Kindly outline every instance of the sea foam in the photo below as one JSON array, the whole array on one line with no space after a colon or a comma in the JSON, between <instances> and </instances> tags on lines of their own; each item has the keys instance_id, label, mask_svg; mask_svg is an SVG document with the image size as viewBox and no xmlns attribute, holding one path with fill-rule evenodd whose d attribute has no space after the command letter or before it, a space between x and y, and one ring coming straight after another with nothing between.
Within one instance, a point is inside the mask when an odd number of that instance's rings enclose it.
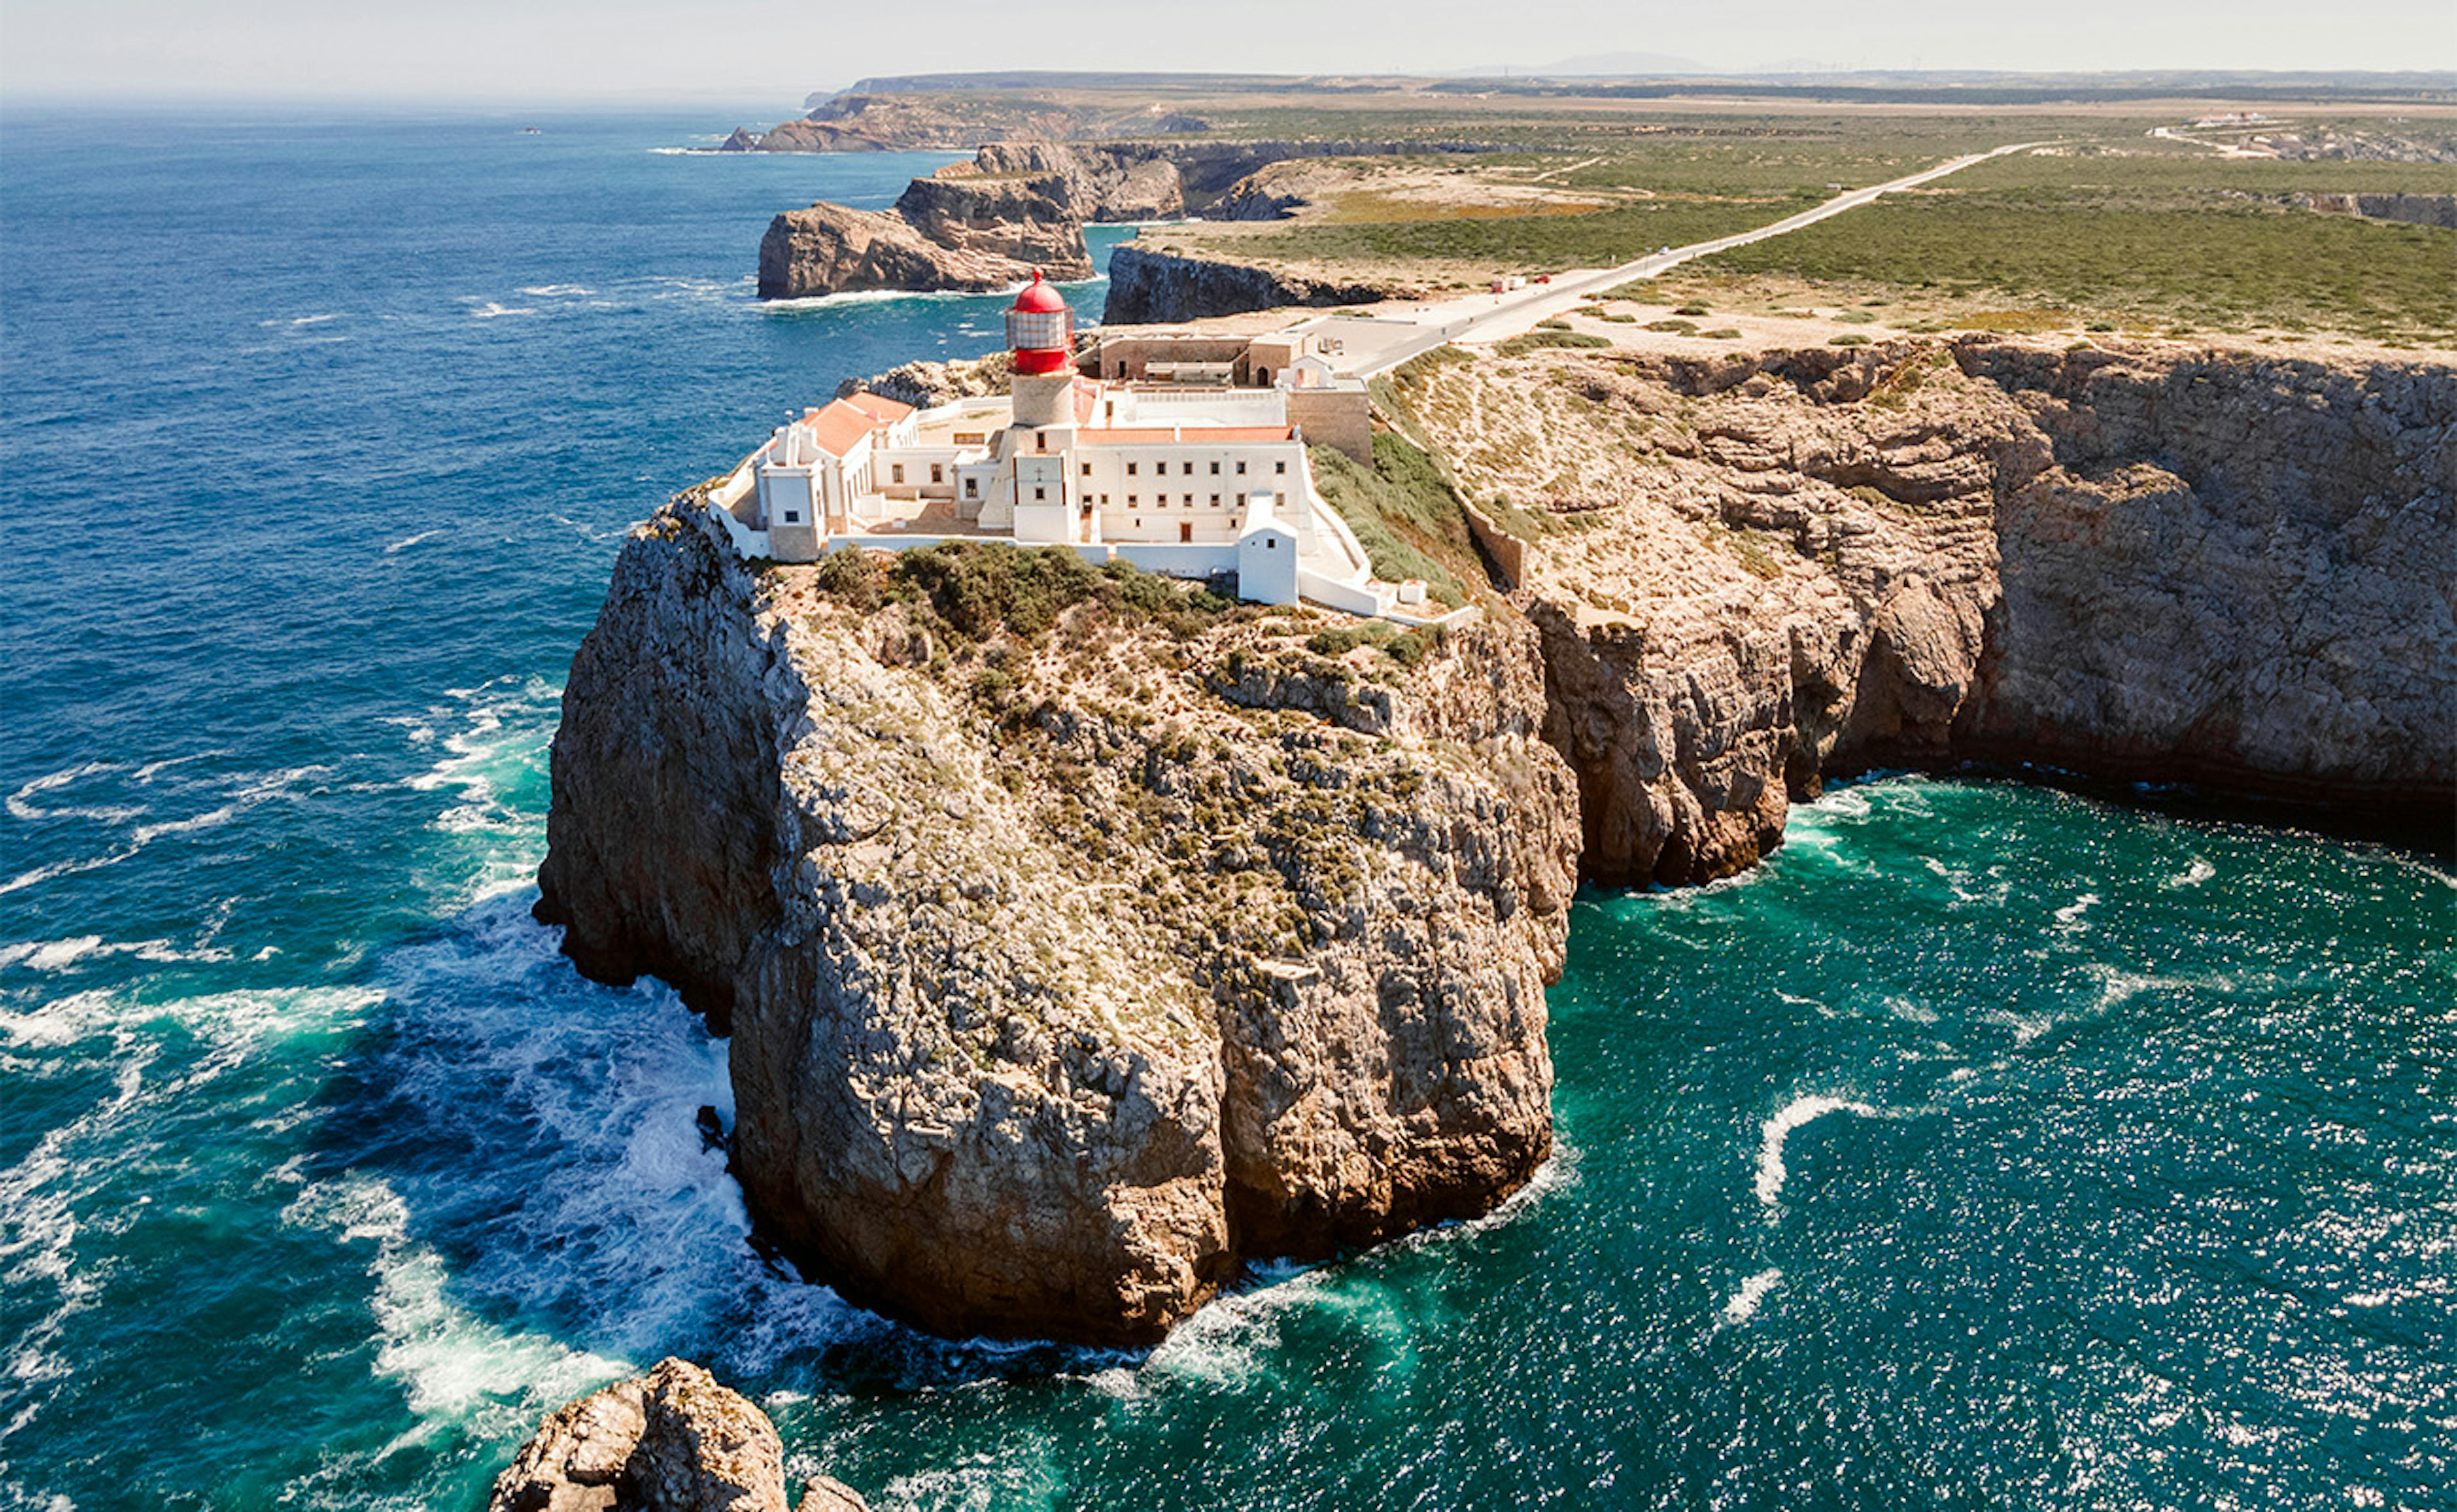
<instances>
[{"instance_id":1,"label":"sea foam","mask_svg":"<svg viewBox=\"0 0 2457 1512\"><path fill-rule=\"evenodd\" d=\"M1865 1103L1825 1095L1797 1097L1763 1124L1754 1185L1755 1195L1761 1204L1770 1208L1778 1202L1787 1172L1784 1157L1786 1142L1792 1131L1831 1112L1846 1111L1865 1117L1881 1117L1879 1109Z\"/></svg>"},{"instance_id":2,"label":"sea foam","mask_svg":"<svg viewBox=\"0 0 2457 1512\"><path fill-rule=\"evenodd\" d=\"M1745 1322L1755 1315L1764 1297L1783 1280L1784 1273L1778 1268L1768 1268L1747 1278L1726 1301L1722 1315L1724 1322L1734 1324Z\"/></svg>"}]
</instances>

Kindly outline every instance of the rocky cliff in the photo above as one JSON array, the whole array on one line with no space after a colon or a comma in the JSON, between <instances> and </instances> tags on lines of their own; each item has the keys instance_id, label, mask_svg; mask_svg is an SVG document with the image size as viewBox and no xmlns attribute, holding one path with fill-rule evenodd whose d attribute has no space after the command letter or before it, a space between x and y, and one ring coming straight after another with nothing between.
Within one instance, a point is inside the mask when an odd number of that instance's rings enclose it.
<instances>
[{"instance_id":1,"label":"rocky cliff","mask_svg":"<svg viewBox=\"0 0 2457 1512\"><path fill-rule=\"evenodd\" d=\"M1110 282L1103 314L1103 323L1151 323L1173 322L1284 306L1332 307L1375 302L1394 297L1395 289L1373 283L1320 280L1258 265L1187 257L1125 243L1113 250L1109 270Z\"/></svg>"},{"instance_id":2,"label":"rocky cliff","mask_svg":"<svg viewBox=\"0 0 2457 1512\"><path fill-rule=\"evenodd\" d=\"M2457 228L2457 195L2405 194L2303 194L2293 197L2295 204L2325 214L2349 215L2369 218L2445 228Z\"/></svg>"},{"instance_id":3,"label":"rocky cliff","mask_svg":"<svg viewBox=\"0 0 2457 1512\"><path fill-rule=\"evenodd\" d=\"M757 1407L688 1361L670 1357L643 1376L621 1381L553 1412L496 1481L489 1502L491 1512L788 1512L781 1442L772 1422ZM864 1500L834 1479L816 1476L806 1482L796 1512L867 1512Z\"/></svg>"},{"instance_id":4,"label":"rocky cliff","mask_svg":"<svg viewBox=\"0 0 2457 1512\"><path fill-rule=\"evenodd\" d=\"M539 909L592 976L662 975L733 1034L736 1167L760 1227L802 1265L857 1299L944 1333L1133 1342L1155 1340L1252 1256L1316 1256L1491 1207L1531 1176L1551 1146L1542 986L1559 973L1578 845L1570 774L1541 737L1544 678L1534 632L1514 617L1454 634L1349 647L1311 613L1244 610L1139 573L1094 571L1069 553L947 549L754 570L691 504L669 507L630 541L567 687Z\"/></svg>"},{"instance_id":5,"label":"rocky cliff","mask_svg":"<svg viewBox=\"0 0 2457 1512\"><path fill-rule=\"evenodd\" d=\"M1513 537L1518 601L1543 631L1551 687L1550 736L1580 774L1587 875L1611 882L1697 881L1745 869L1779 840L1788 803L1830 776L1883 765L2015 762L2379 814L2444 837L2457 779L2457 643L2447 549L2457 534L2457 373L2426 362L2323 363L2208 351L2034 344L1985 338L1721 358L1547 353L1511 362L1431 359L1402 373L1394 396Z\"/></svg>"},{"instance_id":6,"label":"rocky cliff","mask_svg":"<svg viewBox=\"0 0 2457 1512\"><path fill-rule=\"evenodd\" d=\"M1471 145L1329 140L1234 142L999 142L979 147L974 159L914 180L890 212L865 212L825 202L774 217L761 243L759 291L762 299L796 298L860 290L979 290L1007 286L1027 279L1035 267L1062 280L1093 276L1081 226L1217 215L1252 217L1270 196L1246 184L1258 170L1289 159L1475 149ZM1204 314L1265 307L1249 301Z\"/></svg>"},{"instance_id":7,"label":"rocky cliff","mask_svg":"<svg viewBox=\"0 0 2457 1512\"><path fill-rule=\"evenodd\" d=\"M783 299L871 290L994 290L1028 280L1036 269L1059 280L1090 278L1094 272L1078 221L1068 211L1062 185L1052 178L981 177L959 179L917 178L889 212L865 212L825 202L774 217L760 244L758 297Z\"/></svg>"}]
</instances>

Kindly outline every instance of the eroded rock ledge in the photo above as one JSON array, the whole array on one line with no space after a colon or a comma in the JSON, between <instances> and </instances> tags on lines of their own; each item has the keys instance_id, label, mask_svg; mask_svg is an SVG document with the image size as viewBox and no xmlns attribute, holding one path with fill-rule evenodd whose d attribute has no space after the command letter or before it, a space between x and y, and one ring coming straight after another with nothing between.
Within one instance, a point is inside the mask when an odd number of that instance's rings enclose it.
<instances>
[{"instance_id":1,"label":"eroded rock ledge","mask_svg":"<svg viewBox=\"0 0 2457 1512\"><path fill-rule=\"evenodd\" d=\"M592 976L661 975L733 1034L736 1167L759 1225L795 1260L855 1299L944 1333L1131 1343L1156 1340L1251 1256L1318 1256L1493 1207L1532 1176L1552 1148L1543 987L1560 972L1578 843L1570 773L1543 739L1543 673L1534 630L1518 619L1384 649L1322 640L1323 616L1235 608L1140 573L1098 573L1065 552L841 554L815 568L752 570L695 507L663 510L628 544L566 691L539 910Z\"/></svg>"}]
</instances>

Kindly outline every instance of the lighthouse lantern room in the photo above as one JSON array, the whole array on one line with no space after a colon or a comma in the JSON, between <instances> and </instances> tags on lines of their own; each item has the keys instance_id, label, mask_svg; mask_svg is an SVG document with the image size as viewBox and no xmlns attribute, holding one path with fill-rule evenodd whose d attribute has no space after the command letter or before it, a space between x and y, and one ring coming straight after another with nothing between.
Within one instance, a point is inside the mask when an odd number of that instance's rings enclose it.
<instances>
[{"instance_id":1,"label":"lighthouse lantern room","mask_svg":"<svg viewBox=\"0 0 2457 1512\"><path fill-rule=\"evenodd\" d=\"M1070 368L1074 335L1072 313L1063 297L1036 269L1032 281L1021 292L1006 315L1008 343L1017 373L1043 375L1064 371Z\"/></svg>"}]
</instances>

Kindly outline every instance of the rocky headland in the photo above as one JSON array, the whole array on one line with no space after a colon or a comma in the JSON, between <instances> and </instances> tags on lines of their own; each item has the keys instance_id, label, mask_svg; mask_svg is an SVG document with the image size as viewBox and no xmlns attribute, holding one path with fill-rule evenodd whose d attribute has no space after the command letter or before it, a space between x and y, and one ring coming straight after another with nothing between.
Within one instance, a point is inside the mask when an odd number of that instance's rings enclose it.
<instances>
[{"instance_id":1,"label":"rocky headland","mask_svg":"<svg viewBox=\"0 0 2457 1512\"><path fill-rule=\"evenodd\" d=\"M974 548L754 569L702 510L671 505L628 544L566 691L540 910L592 976L661 975L733 1035L735 1165L761 1229L796 1262L858 1301L945 1334L1150 1343L1255 1256L1318 1256L1493 1207L1536 1172L1552 1142L1542 987L1560 972L1578 842L1571 775L1541 736L1544 676L1534 627L1517 618L1387 648L1327 636L1324 615L1250 610L1129 570L1095 571L1068 553Z\"/></svg>"},{"instance_id":2,"label":"rocky headland","mask_svg":"<svg viewBox=\"0 0 2457 1512\"><path fill-rule=\"evenodd\" d=\"M1431 353L1380 384L1382 487L1410 497L1375 522L1484 609L1466 631L1397 633L1312 611L1260 611L1063 554L950 548L786 569L744 562L690 495L630 540L567 687L540 910L592 976L663 976L733 1037L736 1168L761 1229L815 1278L943 1334L1153 1340L1255 1256L1325 1254L1490 1208L1526 1181L1551 1148L1543 986L1559 973L1574 885L1698 882L1746 869L1780 842L1789 803L1869 768L2017 764L2271 799L2282 815L2367 813L2445 844L2457 789L2457 620L2447 551L2457 531L2457 371L2425 361L2315 362L2178 346L1968 338L1724 356L1551 349L1507 358ZM916 369L924 387L979 376Z\"/></svg>"},{"instance_id":3,"label":"rocky headland","mask_svg":"<svg viewBox=\"0 0 2457 1512\"><path fill-rule=\"evenodd\" d=\"M1480 150L1472 144L1418 144L1390 141L1320 140L1228 142L1135 141L1090 144L1040 141L996 142L978 148L974 159L914 180L889 211L861 211L825 201L774 217L760 245L758 290L761 299L785 299L870 290L974 291L1012 286L1038 269L1053 279L1084 279L1095 274L1083 236L1083 225L1209 217L1252 217L1270 197L1249 191L1249 182L1264 168L1294 159Z\"/></svg>"}]
</instances>

